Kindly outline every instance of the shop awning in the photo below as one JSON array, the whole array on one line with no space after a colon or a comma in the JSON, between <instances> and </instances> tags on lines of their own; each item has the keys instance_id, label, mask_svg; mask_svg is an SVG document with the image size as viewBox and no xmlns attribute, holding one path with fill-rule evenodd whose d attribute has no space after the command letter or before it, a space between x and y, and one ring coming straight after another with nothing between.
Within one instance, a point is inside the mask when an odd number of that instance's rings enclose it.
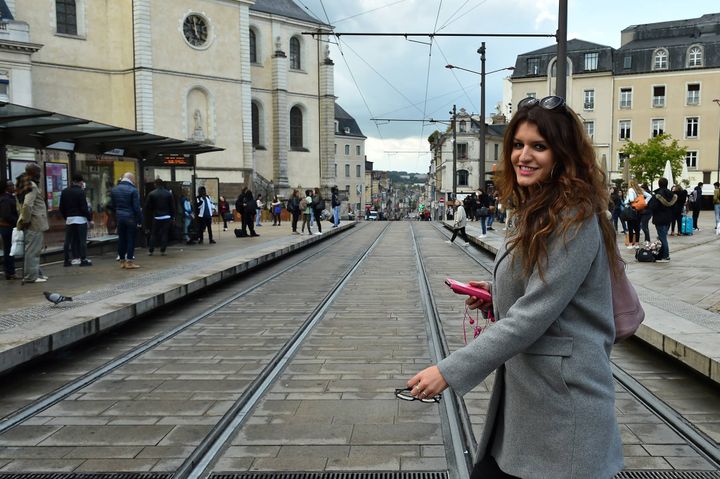
<instances>
[{"instance_id":1,"label":"shop awning","mask_svg":"<svg viewBox=\"0 0 720 479\"><path fill-rule=\"evenodd\" d=\"M3 144L29 147L41 149L48 148L92 154L112 154L120 156L139 158L153 158L158 155L189 154L193 155L224 150L221 148L201 143L156 135L100 123L93 121L5 102L0 102L0 140Z\"/></svg>"}]
</instances>

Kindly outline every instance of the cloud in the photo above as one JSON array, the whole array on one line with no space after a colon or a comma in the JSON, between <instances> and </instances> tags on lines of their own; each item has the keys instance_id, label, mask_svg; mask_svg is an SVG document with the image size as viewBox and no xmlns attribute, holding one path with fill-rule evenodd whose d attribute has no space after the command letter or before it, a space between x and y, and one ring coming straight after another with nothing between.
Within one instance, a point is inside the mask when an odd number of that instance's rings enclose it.
<instances>
[{"instance_id":1,"label":"cloud","mask_svg":"<svg viewBox=\"0 0 720 479\"><path fill-rule=\"evenodd\" d=\"M368 136L365 145L365 151L368 161L372 161L374 170L383 170L400 171L424 173L428 171L430 158L429 145L426 140L421 140L417 137L383 139L376 137Z\"/></svg>"}]
</instances>

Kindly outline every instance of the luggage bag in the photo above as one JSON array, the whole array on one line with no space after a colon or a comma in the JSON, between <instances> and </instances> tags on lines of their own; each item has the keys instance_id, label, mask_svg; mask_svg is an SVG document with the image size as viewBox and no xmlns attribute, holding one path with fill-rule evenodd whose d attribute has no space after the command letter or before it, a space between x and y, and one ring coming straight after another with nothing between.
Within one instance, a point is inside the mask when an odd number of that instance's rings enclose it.
<instances>
[{"instance_id":1,"label":"luggage bag","mask_svg":"<svg viewBox=\"0 0 720 479\"><path fill-rule=\"evenodd\" d=\"M693 235L693 224L692 219L690 216L684 215L682 216L681 225L681 234L686 235Z\"/></svg>"}]
</instances>

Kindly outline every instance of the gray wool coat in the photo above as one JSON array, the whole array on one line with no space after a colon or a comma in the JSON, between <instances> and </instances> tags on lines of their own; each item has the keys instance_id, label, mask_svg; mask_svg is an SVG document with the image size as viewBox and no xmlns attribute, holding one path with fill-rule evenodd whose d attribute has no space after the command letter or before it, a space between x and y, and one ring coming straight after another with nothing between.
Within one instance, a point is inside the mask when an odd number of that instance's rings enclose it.
<instances>
[{"instance_id":1,"label":"gray wool coat","mask_svg":"<svg viewBox=\"0 0 720 479\"><path fill-rule=\"evenodd\" d=\"M522 276L520 260L512 261L513 256L504 243L496 256L492 291L495 317L499 319L473 341L439 363L439 369L451 388L462 396L481 382L493 371L497 370L484 430L478 445L478 458L490 453L504 472L526 479L571 478L603 479L611 477L623 468L623 452L614 408L615 392L609 358L615 335L608 261L598 221L592 216L582 223L575 234L572 227L565 239L556 236L548 245L548 261L542 282L535 269L528 279Z\"/></svg>"}]
</instances>

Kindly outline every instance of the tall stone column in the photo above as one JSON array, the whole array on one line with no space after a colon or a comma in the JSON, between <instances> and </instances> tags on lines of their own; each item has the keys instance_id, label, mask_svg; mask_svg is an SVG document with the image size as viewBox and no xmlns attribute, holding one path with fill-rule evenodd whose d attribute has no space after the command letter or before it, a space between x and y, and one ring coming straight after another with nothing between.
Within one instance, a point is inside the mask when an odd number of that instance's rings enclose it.
<instances>
[{"instance_id":1,"label":"tall stone column","mask_svg":"<svg viewBox=\"0 0 720 479\"><path fill-rule=\"evenodd\" d=\"M241 61L241 82L242 136L242 150L243 158L241 159L243 167L252 171L253 177L256 170L255 155L253 154L252 135L252 89L249 38L250 23L249 18L249 4L244 4L240 6L240 21L241 43L240 47ZM251 184L252 180L245 177L245 184Z\"/></svg>"},{"instance_id":2,"label":"tall stone column","mask_svg":"<svg viewBox=\"0 0 720 479\"><path fill-rule=\"evenodd\" d=\"M334 84L334 63L329 56L329 47L324 42L324 58L320 60L319 73L319 116L320 130L319 134L320 168L320 185L324 188L329 188L334 180L334 142L335 132L334 123L335 119L334 114L335 107ZM319 42L321 39L326 40L326 36L317 38Z\"/></svg>"},{"instance_id":3,"label":"tall stone column","mask_svg":"<svg viewBox=\"0 0 720 479\"><path fill-rule=\"evenodd\" d=\"M273 181L279 188L289 188L288 174L287 155L289 144L289 136L288 83L287 73L288 69L286 53L282 49L281 39L278 35L276 39L275 50L272 60L272 82L273 104L273 134L274 142L273 163Z\"/></svg>"},{"instance_id":4,"label":"tall stone column","mask_svg":"<svg viewBox=\"0 0 720 479\"><path fill-rule=\"evenodd\" d=\"M151 6L151 0L134 0L133 7L134 47L135 70L134 74L135 88L135 100L136 130L154 134L153 86L152 65Z\"/></svg>"}]
</instances>

